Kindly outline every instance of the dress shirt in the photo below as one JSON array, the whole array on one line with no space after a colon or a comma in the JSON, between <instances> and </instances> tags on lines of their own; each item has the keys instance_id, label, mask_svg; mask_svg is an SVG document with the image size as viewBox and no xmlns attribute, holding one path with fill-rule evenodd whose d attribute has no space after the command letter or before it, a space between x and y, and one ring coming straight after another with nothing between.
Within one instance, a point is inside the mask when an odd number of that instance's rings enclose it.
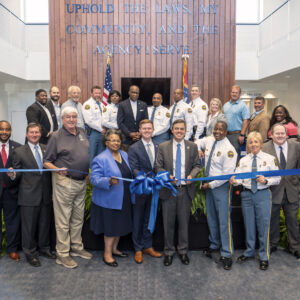
<instances>
[{"instance_id":1,"label":"dress shirt","mask_svg":"<svg viewBox=\"0 0 300 300\"><path fill-rule=\"evenodd\" d=\"M244 120L249 119L250 119L250 113L248 108L246 104L240 99L239 98L236 102L232 102L232 100L229 101L224 104L223 109L223 110L228 122L227 121L228 127L228 131L240 131L242 128L242 124Z\"/></svg>"},{"instance_id":2,"label":"dress shirt","mask_svg":"<svg viewBox=\"0 0 300 300\"><path fill-rule=\"evenodd\" d=\"M33 148L37 145L31 144L33 143L28 142L28 144L30 148L35 159L36 159L35 153L35 149ZM42 152L39 144L37 144L38 148L38 151L40 155L41 159L42 163L43 161L43 154Z\"/></svg>"},{"instance_id":3,"label":"dress shirt","mask_svg":"<svg viewBox=\"0 0 300 300\"><path fill-rule=\"evenodd\" d=\"M185 178L186 174L185 173L185 144L183 139L179 144L181 145L181 178ZM176 142L173 138L173 146L172 144L173 150L173 175L175 174L176 160L177 146L178 142ZM186 183L185 181L181 181L181 185L185 185Z\"/></svg>"},{"instance_id":4,"label":"dress shirt","mask_svg":"<svg viewBox=\"0 0 300 300\"><path fill-rule=\"evenodd\" d=\"M50 132L53 132L54 126L51 114L47 107L38 102L37 102L43 109L46 113L50 124Z\"/></svg>"},{"instance_id":5,"label":"dress shirt","mask_svg":"<svg viewBox=\"0 0 300 300\"><path fill-rule=\"evenodd\" d=\"M167 132L170 126L169 124L168 113L168 109L161 105L157 107L156 108L156 109L153 122L154 128L153 136L157 136L166 132ZM154 106L150 106L152 107L148 107L148 116L151 117L154 109Z\"/></svg>"},{"instance_id":6,"label":"dress shirt","mask_svg":"<svg viewBox=\"0 0 300 300\"><path fill-rule=\"evenodd\" d=\"M278 170L278 166L276 164L276 158L273 156L262 151L261 151L256 155L257 163L257 171L265 171ZM244 156L246 157L241 158L240 162L239 162L235 172L236 173L252 172L252 166L253 156L255 156L251 153ZM257 183L257 188L258 190L265 189L270 186L272 185L276 185L280 183L281 177L279 176L275 176L271 177L267 177L267 184ZM241 180L237 180L237 184L242 184L245 188L250 189L251 189L251 179L239 179Z\"/></svg>"},{"instance_id":7,"label":"dress shirt","mask_svg":"<svg viewBox=\"0 0 300 300\"><path fill-rule=\"evenodd\" d=\"M286 162L287 162L288 145L288 144L286 140L285 143L280 146L273 142L276 153L278 160L279 165L281 163L280 158L280 147L282 147L282 149Z\"/></svg>"},{"instance_id":8,"label":"dress shirt","mask_svg":"<svg viewBox=\"0 0 300 300\"><path fill-rule=\"evenodd\" d=\"M9 139L6 143L2 143L2 141L0 145L1 145L0 152L2 151L2 145L4 144L5 145L5 149L7 157L8 159L9 153Z\"/></svg>"},{"instance_id":9,"label":"dress shirt","mask_svg":"<svg viewBox=\"0 0 300 300\"><path fill-rule=\"evenodd\" d=\"M208 107L206 103L199 97L190 102L190 106L192 107L193 111L193 126L197 126L195 136L198 137L203 134L203 132L206 126L208 111Z\"/></svg>"},{"instance_id":10,"label":"dress shirt","mask_svg":"<svg viewBox=\"0 0 300 300\"><path fill-rule=\"evenodd\" d=\"M134 117L135 121L136 120L137 110L137 101L132 101L130 98L130 102Z\"/></svg>"},{"instance_id":11,"label":"dress shirt","mask_svg":"<svg viewBox=\"0 0 300 300\"><path fill-rule=\"evenodd\" d=\"M152 154L153 159L155 162L155 149L154 145L152 141L152 139L148 142L146 142L142 137L142 141L144 146L147 152L147 148L148 146L146 145L150 144L150 150Z\"/></svg>"},{"instance_id":12,"label":"dress shirt","mask_svg":"<svg viewBox=\"0 0 300 300\"><path fill-rule=\"evenodd\" d=\"M85 122L89 127L97 131L102 132L103 128L102 127L102 114L103 108L101 103L100 102L100 107L96 100L94 98L90 97L83 105L83 107L82 111Z\"/></svg>"},{"instance_id":13,"label":"dress shirt","mask_svg":"<svg viewBox=\"0 0 300 300\"><path fill-rule=\"evenodd\" d=\"M61 110L62 110L66 107L70 106L75 108L76 109L78 114L77 119L77 125L75 126L85 129L83 113L82 112L82 104L79 102L75 102L71 99L69 99L62 105Z\"/></svg>"},{"instance_id":14,"label":"dress shirt","mask_svg":"<svg viewBox=\"0 0 300 300\"><path fill-rule=\"evenodd\" d=\"M51 98L51 101L53 105L55 112L56 117L58 125L58 129L62 127L61 112L61 106L59 102L58 103L57 105Z\"/></svg>"},{"instance_id":15,"label":"dress shirt","mask_svg":"<svg viewBox=\"0 0 300 300\"><path fill-rule=\"evenodd\" d=\"M118 109L119 106L120 105L111 103L107 106L103 108L102 113L102 126L109 128L118 129L117 121L117 117Z\"/></svg>"},{"instance_id":16,"label":"dress shirt","mask_svg":"<svg viewBox=\"0 0 300 300\"><path fill-rule=\"evenodd\" d=\"M218 176L222 175L233 174L236 166L237 154L235 149L226 137L225 138L217 142L211 159L211 163L209 173L210 176ZM208 136L195 142L197 145L199 150L203 151L205 154L205 168L212 148L215 141L215 136ZM224 184L228 180L214 180L209 183L212 189Z\"/></svg>"},{"instance_id":17,"label":"dress shirt","mask_svg":"<svg viewBox=\"0 0 300 300\"><path fill-rule=\"evenodd\" d=\"M251 116L250 120L252 120L258 115L265 110L263 109L259 111L255 111Z\"/></svg>"}]
</instances>

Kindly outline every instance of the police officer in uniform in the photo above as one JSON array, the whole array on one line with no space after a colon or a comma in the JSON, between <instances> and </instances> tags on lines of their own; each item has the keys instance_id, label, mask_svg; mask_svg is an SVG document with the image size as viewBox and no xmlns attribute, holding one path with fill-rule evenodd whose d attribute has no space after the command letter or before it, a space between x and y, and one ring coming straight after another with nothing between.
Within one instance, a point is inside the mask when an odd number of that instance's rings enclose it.
<instances>
[{"instance_id":1,"label":"police officer in uniform","mask_svg":"<svg viewBox=\"0 0 300 300\"><path fill-rule=\"evenodd\" d=\"M91 97L84 103L82 111L84 119L86 124L88 137L89 137L89 151L90 165L92 162L93 158L102 152L104 148L102 141L102 135L106 132L102 125L102 112L104 108L101 102L102 96L102 91L101 87L97 86L93 86L91 89Z\"/></svg>"},{"instance_id":2,"label":"police officer in uniform","mask_svg":"<svg viewBox=\"0 0 300 300\"><path fill-rule=\"evenodd\" d=\"M234 185L243 185L243 191L241 192L242 204L242 208L246 234L246 249L242 256L238 257L237 263L243 263L251 259L254 259L255 254L256 234L256 226L258 233L259 244L260 270L267 270L269 263L269 231L271 215L271 192L269 188L272 185L279 185L281 177L277 176L265 178L264 176L258 174L257 178L251 179L244 179L236 180L234 175L230 180L230 183ZM247 147L251 152L241 159L236 169L236 173L246 172L265 171L278 170L278 164L276 158L271 155L261 151L263 141L260 133L254 131L249 134L247 138Z\"/></svg>"},{"instance_id":3,"label":"police officer in uniform","mask_svg":"<svg viewBox=\"0 0 300 300\"><path fill-rule=\"evenodd\" d=\"M185 140L189 140L191 138L193 129L193 111L192 109L188 104L184 102L184 93L182 89L175 89L173 96L174 102L174 103L169 109L169 113L165 114L169 119L169 125L172 129L172 125L175 120L180 119L184 120L186 123L186 129Z\"/></svg>"},{"instance_id":4,"label":"police officer in uniform","mask_svg":"<svg viewBox=\"0 0 300 300\"><path fill-rule=\"evenodd\" d=\"M109 94L108 98L109 104L108 106L103 108L102 120L102 124L105 128L118 129L117 118L118 109L119 105L119 101L121 100L121 96L120 92L116 90L112 90Z\"/></svg>"},{"instance_id":5,"label":"police officer in uniform","mask_svg":"<svg viewBox=\"0 0 300 300\"><path fill-rule=\"evenodd\" d=\"M162 95L159 93L154 93L152 99L153 106L149 107L148 108L148 115L153 123L154 127L154 130L152 138L153 142L157 144L159 144L168 140L169 140L169 135L168 131L170 127L168 115L168 109L164 107L161 105L163 100Z\"/></svg>"},{"instance_id":6,"label":"police officer in uniform","mask_svg":"<svg viewBox=\"0 0 300 300\"><path fill-rule=\"evenodd\" d=\"M233 246L232 235L232 229L230 216L232 191L229 182L225 180L215 180L213 181L202 183L202 189L207 191L206 192L207 219L209 228L209 235L210 247L203 252L209 257L212 258L212 252L220 250L221 255L220 260L222 263L225 270L230 270L232 265ZM234 173L237 157L235 149L226 137L227 131L227 123L223 121L218 121L214 128L213 135L196 141L200 154L205 156L205 172L206 176L216 176L230 174Z\"/></svg>"}]
</instances>

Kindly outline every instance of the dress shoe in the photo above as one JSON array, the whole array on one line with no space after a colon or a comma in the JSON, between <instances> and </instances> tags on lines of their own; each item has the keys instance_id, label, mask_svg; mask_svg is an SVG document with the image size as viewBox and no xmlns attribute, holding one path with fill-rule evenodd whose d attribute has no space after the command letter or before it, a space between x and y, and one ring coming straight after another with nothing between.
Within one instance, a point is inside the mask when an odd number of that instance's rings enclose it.
<instances>
[{"instance_id":1,"label":"dress shoe","mask_svg":"<svg viewBox=\"0 0 300 300\"><path fill-rule=\"evenodd\" d=\"M166 266L170 266L172 264L173 256L169 255L165 255L164 260L164 265Z\"/></svg>"},{"instance_id":2,"label":"dress shoe","mask_svg":"<svg viewBox=\"0 0 300 300\"><path fill-rule=\"evenodd\" d=\"M294 254L294 255L299 261L300 257L300 251L295 251Z\"/></svg>"},{"instance_id":3,"label":"dress shoe","mask_svg":"<svg viewBox=\"0 0 300 300\"><path fill-rule=\"evenodd\" d=\"M147 254L153 257L157 258L162 257L162 254L160 252L156 251L151 247L151 248L144 249L143 252L145 254Z\"/></svg>"},{"instance_id":4,"label":"dress shoe","mask_svg":"<svg viewBox=\"0 0 300 300\"><path fill-rule=\"evenodd\" d=\"M255 257L250 257L242 255L238 257L236 262L240 264L241 264L249 260L255 259L253 258Z\"/></svg>"},{"instance_id":5,"label":"dress shoe","mask_svg":"<svg viewBox=\"0 0 300 300\"><path fill-rule=\"evenodd\" d=\"M103 256L103 260L105 264L111 267L118 267L118 263L114 260L113 262L107 262Z\"/></svg>"},{"instance_id":6,"label":"dress shoe","mask_svg":"<svg viewBox=\"0 0 300 300\"><path fill-rule=\"evenodd\" d=\"M16 252L11 252L10 254L9 252L9 256L12 260L16 261L19 261L20 259L20 257L18 253Z\"/></svg>"},{"instance_id":7,"label":"dress shoe","mask_svg":"<svg viewBox=\"0 0 300 300\"><path fill-rule=\"evenodd\" d=\"M40 267L41 265L41 264L38 258L34 257L32 257L26 256L26 258L29 264L34 267Z\"/></svg>"},{"instance_id":8,"label":"dress shoe","mask_svg":"<svg viewBox=\"0 0 300 300\"><path fill-rule=\"evenodd\" d=\"M134 259L136 263L141 264L143 261L143 256L142 251L136 251L135 254Z\"/></svg>"},{"instance_id":9,"label":"dress shoe","mask_svg":"<svg viewBox=\"0 0 300 300\"><path fill-rule=\"evenodd\" d=\"M181 261L184 265L188 265L189 263L189 256L188 258L187 254L179 254L179 257Z\"/></svg>"},{"instance_id":10,"label":"dress shoe","mask_svg":"<svg viewBox=\"0 0 300 300\"><path fill-rule=\"evenodd\" d=\"M123 252L119 253L121 254L116 253L112 253L112 255L117 257L124 258L128 257L128 254Z\"/></svg>"},{"instance_id":11,"label":"dress shoe","mask_svg":"<svg viewBox=\"0 0 300 300\"><path fill-rule=\"evenodd\" d=\"M222 261L223 267L225 270L230 270L232 266L232 260L231 258L227 258L223 256L220 257L220 261L221 263Z\"/></svg>"},{"instance_id":12,"label":"dress shoe","mask_svg":"<svg viewBox=\"0 0 300 300\"><path fill-rule=\"evenodd\" d=\"M49 250L44 250L46 251L41 251L39 252L40 256L43 256L49 259L56 259L56 254L52 252Z\"/></svg>"},{"instance_id":13,"label":"dress shoe","mask_svg":"<svg viewBox=\"0 0 300 300\"><path fill-rule=\"evenodd\" d=\"M264 270L264 271L268 269L268 265L269 265L268 261L260 261L260 270Z\"/></svg>"},{"instance_id":14,"label":"dress shoe","mask_svg":"<svg viewBox=\"0 0 300 300\"><path fill-rule=\"evenodd\" d=\"M212 258L212 254L214 251L218 251L216 250L211 248L207 248L203 250L203 254L209 258Z\"/></svg>"},{"instance_id":15,"label":"dress shoe","mask_svg":"<svg viewBox=\"0 0 300 300\"><path fill-rule=\"evenodd\" d=\"M277 251L277 247L275 246L274 246L270 248L270 254L271 254Z\"/></svg>"}]
</instances>

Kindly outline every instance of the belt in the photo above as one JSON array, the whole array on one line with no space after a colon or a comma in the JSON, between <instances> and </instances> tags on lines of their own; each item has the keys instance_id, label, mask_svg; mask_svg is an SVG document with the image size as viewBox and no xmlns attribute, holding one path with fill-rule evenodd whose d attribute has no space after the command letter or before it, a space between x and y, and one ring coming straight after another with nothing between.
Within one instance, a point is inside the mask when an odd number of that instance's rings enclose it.
<instances>
[{"instance_id":1,"label":"belt","mask_svg":"<svg viewBox=\"0 0 300 300\"><path fill-rule=\"evenodd\" d=\"M177 186L173 186L177 189L180 189L187 186L185 183L185 185L181 184Z\"/></svg>"},{"instance_id":2,"label":"belt","mask_svg":"<svg viewBox=\"0 0 300 300\"><path fill-rule=\"evenodd\" d=\"M73 180L82 181L86 179L84 178L76 178L70 175L67 175L65 176Z\"/></svg>"},{"instance_id":3,"label":"belt","mask_svg":"<svg viewBox=\"0 0 300 300\"><path fill-rule=\"evenodd\" d=\"M242 132L239 130L235 130L237 131L228 131L227 134L228 135L236 134Z\"/></svg>"},{"instance_id":4,"label":"belt","mask_svg":"<svg viewBox=\"0 0 300 300\"><path fill-rule=\"evenodd\" d=\"M253 193L252 190L247 188L243 187L243 191L247 191ZM266 188L262 189L257 189L257 191L261 191L266 190L269 188Z\"/></svg>"}]
</instances>

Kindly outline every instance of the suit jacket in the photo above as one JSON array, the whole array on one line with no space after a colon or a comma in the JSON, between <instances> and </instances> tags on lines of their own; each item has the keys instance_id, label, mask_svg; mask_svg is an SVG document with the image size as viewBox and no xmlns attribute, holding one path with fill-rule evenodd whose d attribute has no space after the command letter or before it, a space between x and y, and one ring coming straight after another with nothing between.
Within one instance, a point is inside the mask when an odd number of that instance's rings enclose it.
<instances>
[{"instance_id":1,"label":"suit jacket","mask_svg":"<svg viewBox=\"0 0 300 300\"><path fill-rule=\"evenodd\" d=\"M292 176L283 176L279 185L273 186L271 188L272 196L272 200L273 204L281 204L283 199L284 191L285 189L287 194L288 200L291 203L299 201L299 183L300 175L294 175ZM292 140L287 140L288 145L288 149L286 163L286 169L295 169L300 168L300 143ZM279 162L274 145L272 140L263 144L262 150L267 153L273 155L277 160ZM280 163L278 165L279 169L281 169Z\"/></svg>"},{"instance_id":2,"label":"suit jacket","mask_svg":"<svg viewBox=\"0 0 300 300\"><path fill-rule=\"evenodd\" d=\"M51 100L52 99L48 99L46 106L50 112L53 122L53 131L57 131L58 129L58 124L56 115L55 110L55 109Z\"/></svg>"},{"instance_id":3,"label":"suit jacket","mask_svg":"<svg viewBox=\"0 0 300 300\"><path fill-rule=\"evenodd\" d=\"M52 194L51 176L50 172L43 172L41 175L40 172L26 172L22 173L18 172L15 180L19 182L18 204L25 206L39 206L43 200L43 204L51 204ZM22 146L15 149L13 156L13 169L38 169L38 166L29 145L27 144ZM44 157L46 149L46 145L40 144L41 149Z\"/></svg>"},{"instance_id":4,"label":"suit jacket","mask_svg":"<svg viewBox=\"0 0 300 300\"><path fill-rule=\"evenodd\" d=\"M16 181L11 180L7 174L5 173L1 173L0 178L0 196L1 198L4 182L6 185L6 187L11 195L16 195L18 191L18 186ZM6 164L4 167L1 157L0 158L0 168L8 168L12 167L13 156L14 152L15 149L21 146L22 145L12 140L9 140L9 155L8 155Z\"/></svg>"},{"instance_id":5,"label":"suit jacket","mask_svg":"<svg viewBox=\"0 0 300 300\"><path fill-rule=\"evenodd\" d=\"M134 177L136 177L140 171L147 173L154 171L154 168L152 168L150 160L142 140L140 140L134 144L130 147L128 151L128 155L129 163L133 173ZM157 144L153 142L155 151L155 155L154 160L156 159L158 148L158 144Z\"/></svg>"},{"instance_id":6,"label":"suit jacket","mask_svg":"<svg viewBox=\"0 0 300 300\"><path fill-rule=\"evenodd\" d=\"M251 120L250 121L248 128L248 133L255 131L259 132L262 135L263 141L267 139L267 136L268 130L270 126L270 118L266 112L264 110L253 119Z\"/></svg>"},{"instance_id":7,"label":"suit jacket","mask_svg":"<svg viewBox=\"0 0 300 300\"><path fill-rule=\"evenodd\" d=\"M137 100L137 110L136 119L135 121L130 101L130 99L128 98L120 103L119 105L117 117L117 123L119 128L123 133L126 137L125 145L126 144L132 144L132 139L128 136L132 132L138 132L139 130L139 125L140 121L144 119L148 119L147 103L143 102L144 101Z\"/></svg>"},{"instance_id":8,"label":"suit jacket","mask_svg":"<svg viewBox=\"0 0 300 300\"><path fill-rule=\"evenodd\" d=\"M28 124L32 122L34 122L40 124L42 130L42 134L40 139L40 143L45 144L47 144L48 139L47 135L49 134L51 127L47 114L41 106L41 105L36 102L27 108L26 113L27 120Z\"/></svg>"},{"instance_id":9,"label":"suit jacket","mask_svg":"<svg viewBox=\"0 0 300 300\"><path fill-rule=\"evenodd\" d=\"M174 175L173 172L173 140L172 140L159 144L158 152L155 163L155 168L156 172L165 171L169 171L170 175ZM192 178L196 177L199 172L201 167L199 158L198 157L198 151L197 146L195 143L185 140L184 139L185 147L185 178L191 174ZM189 196L190 196L192 200L195 196L196 189L195 182L187 185L188 192ZM165 188L160 191L160 197L163 199L167 199L171 197L171 191Z\"/></svg>"},{"instance_id":10,"label":"suit jacket","mask_svg":"<svg viewBox=\"0 0 300 300\"><path fill-rule=\"evenodd\" d=\"M99 206L106 208L122 210L124 191L124 187L123 182L119 180L119 183L116 185L110 185L109 180L112 176L117 177L122 177L120 170L115 161L109 149L105 148L107 149L95 157L92 163L90 181L93 185L92 198L92 202ZM128 157L126 152L120 150L121 156L129 167ZM134 195L131 195L132 204L135 200Z\"/></svg>"}]
</instances>

